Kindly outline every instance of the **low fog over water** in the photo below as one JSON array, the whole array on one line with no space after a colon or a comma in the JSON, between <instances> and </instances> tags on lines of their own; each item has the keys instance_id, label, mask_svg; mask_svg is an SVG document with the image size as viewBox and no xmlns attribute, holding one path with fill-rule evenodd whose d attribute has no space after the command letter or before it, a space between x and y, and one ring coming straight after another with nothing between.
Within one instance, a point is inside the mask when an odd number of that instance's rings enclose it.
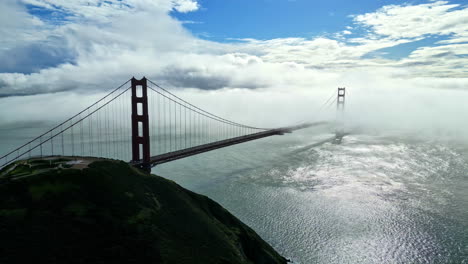
<instances>
[{"instance_id":1,"label":"low fog over water","mask_svg":"<svg viewBox=\"0 0 468 264\"><path fill-rule=\"evenodd\" d=\"M390 131L396 131L424 136L432 136L436 139L465 139L468 131L468 125L464 122L464 117L468 115L467 91L463 89L446 89L448 88L389 86L383 87L381 82L359 86L342 85L317 87L273 87L255 90L238 88L207 91L192 89L171 89L175 94L196 105L208 111L241 123L263 127L279 127L295 124L300 122L326 120L334 121L336 116L335 105L332 100L325 104L328 99L336 95L336 87L346 87L346 124L350 129L366 130L370 132L383 133ZM88 106L102 97L106 93L70 92L57 93L31 96L2 98L0 107L2 126L12 126L16 123L35 121L48 122L52 125L64 120Z\"/></svg>"}]
</instances>

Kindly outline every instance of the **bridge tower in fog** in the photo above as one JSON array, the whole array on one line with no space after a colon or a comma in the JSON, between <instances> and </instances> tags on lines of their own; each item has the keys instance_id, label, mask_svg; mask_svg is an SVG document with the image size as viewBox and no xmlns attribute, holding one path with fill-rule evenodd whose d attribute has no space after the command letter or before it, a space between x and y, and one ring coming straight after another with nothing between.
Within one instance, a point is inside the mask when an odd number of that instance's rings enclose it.
<instances>
[{"instance_id":1,"label":"bridge tower in fog","mask_svg":"<svg viewBox=\"0 0 468 264\"><path fill-rule=\"evenodd\" d=\"M337 106L336 121L335 142L340 144L342 139L345 134L344 129L344 118L345 100L346 92L345 87L340 88L339 86L337 93Z\"/></svg>"}]
</instances>

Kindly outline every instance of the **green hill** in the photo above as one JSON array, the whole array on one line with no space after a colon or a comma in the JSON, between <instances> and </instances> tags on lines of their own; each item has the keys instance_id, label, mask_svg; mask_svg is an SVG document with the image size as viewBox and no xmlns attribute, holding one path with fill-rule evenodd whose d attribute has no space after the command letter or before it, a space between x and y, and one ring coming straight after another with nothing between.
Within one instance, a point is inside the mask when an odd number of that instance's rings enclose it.
<instances>
[{"instance_id":1,"label":"green hill","mask_svg":"<svg viewBox=\"0 0 468 264\"><path fill-rule=\"evenodd\" d=\"M173 182L158 176L145 174L123 162L107 160L83 159L81 163L76 164L68 158L50 158L18 162L7 167L0 171L0 263L178 263L224 263L287 263L286 259L282 257L253 231L217 203L206 197L187 190Z\"/></svg>"}]
</instances>

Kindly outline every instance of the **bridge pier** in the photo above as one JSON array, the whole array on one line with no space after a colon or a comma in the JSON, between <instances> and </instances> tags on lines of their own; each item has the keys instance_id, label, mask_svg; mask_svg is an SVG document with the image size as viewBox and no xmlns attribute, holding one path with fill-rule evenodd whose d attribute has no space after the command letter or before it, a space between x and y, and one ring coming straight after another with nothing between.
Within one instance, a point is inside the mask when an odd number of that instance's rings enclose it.
<instances>
[{"instance_id":1,"label":"bridge pier","mask_svg":"<svg viewBox=\"0 0 468 264\"><path fill-rule=\"evenodd\" d=\"M147 80L144 76L141 80L138 80L133 77L131 80L132 98L131 96L132 120L131 122L132 126L132 159L131 163L135 164L139 168L149 173L151 171L150 154L150 145L149 122L148 107L147 84Z\"/></svg>"}]
</instances>

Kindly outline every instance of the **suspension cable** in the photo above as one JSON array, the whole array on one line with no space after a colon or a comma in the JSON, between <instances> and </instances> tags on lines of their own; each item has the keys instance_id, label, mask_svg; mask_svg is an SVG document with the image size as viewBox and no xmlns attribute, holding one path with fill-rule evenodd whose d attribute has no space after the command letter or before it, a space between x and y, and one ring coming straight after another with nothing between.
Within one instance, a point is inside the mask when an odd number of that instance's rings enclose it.
<instances>
[{"instance_id":1,"label":"suspension cable","mask_svg":"<svg viewBox=\"0 0 468 264\"><path fill-rule=\"evenodd\" d=\"M228 120L221 117L213 114L198 107L186 101L170 92L166 89L165 89L156 83L148 79L149 82L162 90L167 93L181 101L204 113L209 115L213 117L224 121L228 123L232 123L234 125L256 129L263 130L269 130L272 128L261 128L245 125ZM154 91L156 90L151 87L148 87L152 90Z\"/></svg>"},{"instance_id":2,"label":"suspension cable","mask_svg":"<svg viewBox=\"0 0 468 264\"><path fill-rule=\"evenodd\" d=\"M124 83L96 102L86 108L77 114L66 120L49 130L40 135L26 143L19 147L0 157L0 159L2 159L17 151L45 135L54 130L60 127L65 124L69 121L81 114L105 99L120 89L130 81L130 79Z\"/></svg>"},{"instance_id":3,"label":"suspension cable","mask_svg":"<svg viewBox=\"0 0 468 264\"><path fill-rule=\"evenodd\" d=\"M258 128L244 125L240 124L224 119L217 117L213 116L215 115L210 116L210 113L200 109L188 103L187 104L193 106L191 107L197 108L195 109L194 109L190 107L183 105L175 100L154 89L150 86L148 86L148 88L164 97L169 100L186 108L201 115L214 120L230 125L243 127L258 130L271 130L268 128ZM195 110L197 109L198 109L201 111ZM184 102L186 101L181 100Z\"/></svg>"},{"instance_id":4,"label":"suspension cable","mask_svg":"<svg viewBox=\"0 0 468 264\"><path fill-rule=\"evenodd\" d=\"M124 93L130 89L132 87L128 87L122 92L104 104L93 111L87 115L74 122L71 122L73 118L68 119L69 125L63 129L62 130L63 123L58 127L61 127L61 131L49 138L44 141L42 141L42 135L36 138L40 139L40 143L35 146L31 149L27 150L20 154L19 151L21 147L16 149L15 151L18 152L17 156L9 161L8 161L1 166L3 166L12 161L15 160L33 150L39 147L41 151L41 158L42 156L42 145L48 141L60 135L62 136L62 153L64 156L64 141L63 136L64 132L70 129L71 134L72 138L72 155L74 155L73 132L72 128L76 125L81 122L85 119L97 112L119 97ZM1 159L5 158L9 155L8 154L0 158ZM48 132L46 133L48 133L53 130L53 129ZM28 145L27 143L25 146ZM12 151L10 154L13 153Z\"/></svg>"}]
</instances>

